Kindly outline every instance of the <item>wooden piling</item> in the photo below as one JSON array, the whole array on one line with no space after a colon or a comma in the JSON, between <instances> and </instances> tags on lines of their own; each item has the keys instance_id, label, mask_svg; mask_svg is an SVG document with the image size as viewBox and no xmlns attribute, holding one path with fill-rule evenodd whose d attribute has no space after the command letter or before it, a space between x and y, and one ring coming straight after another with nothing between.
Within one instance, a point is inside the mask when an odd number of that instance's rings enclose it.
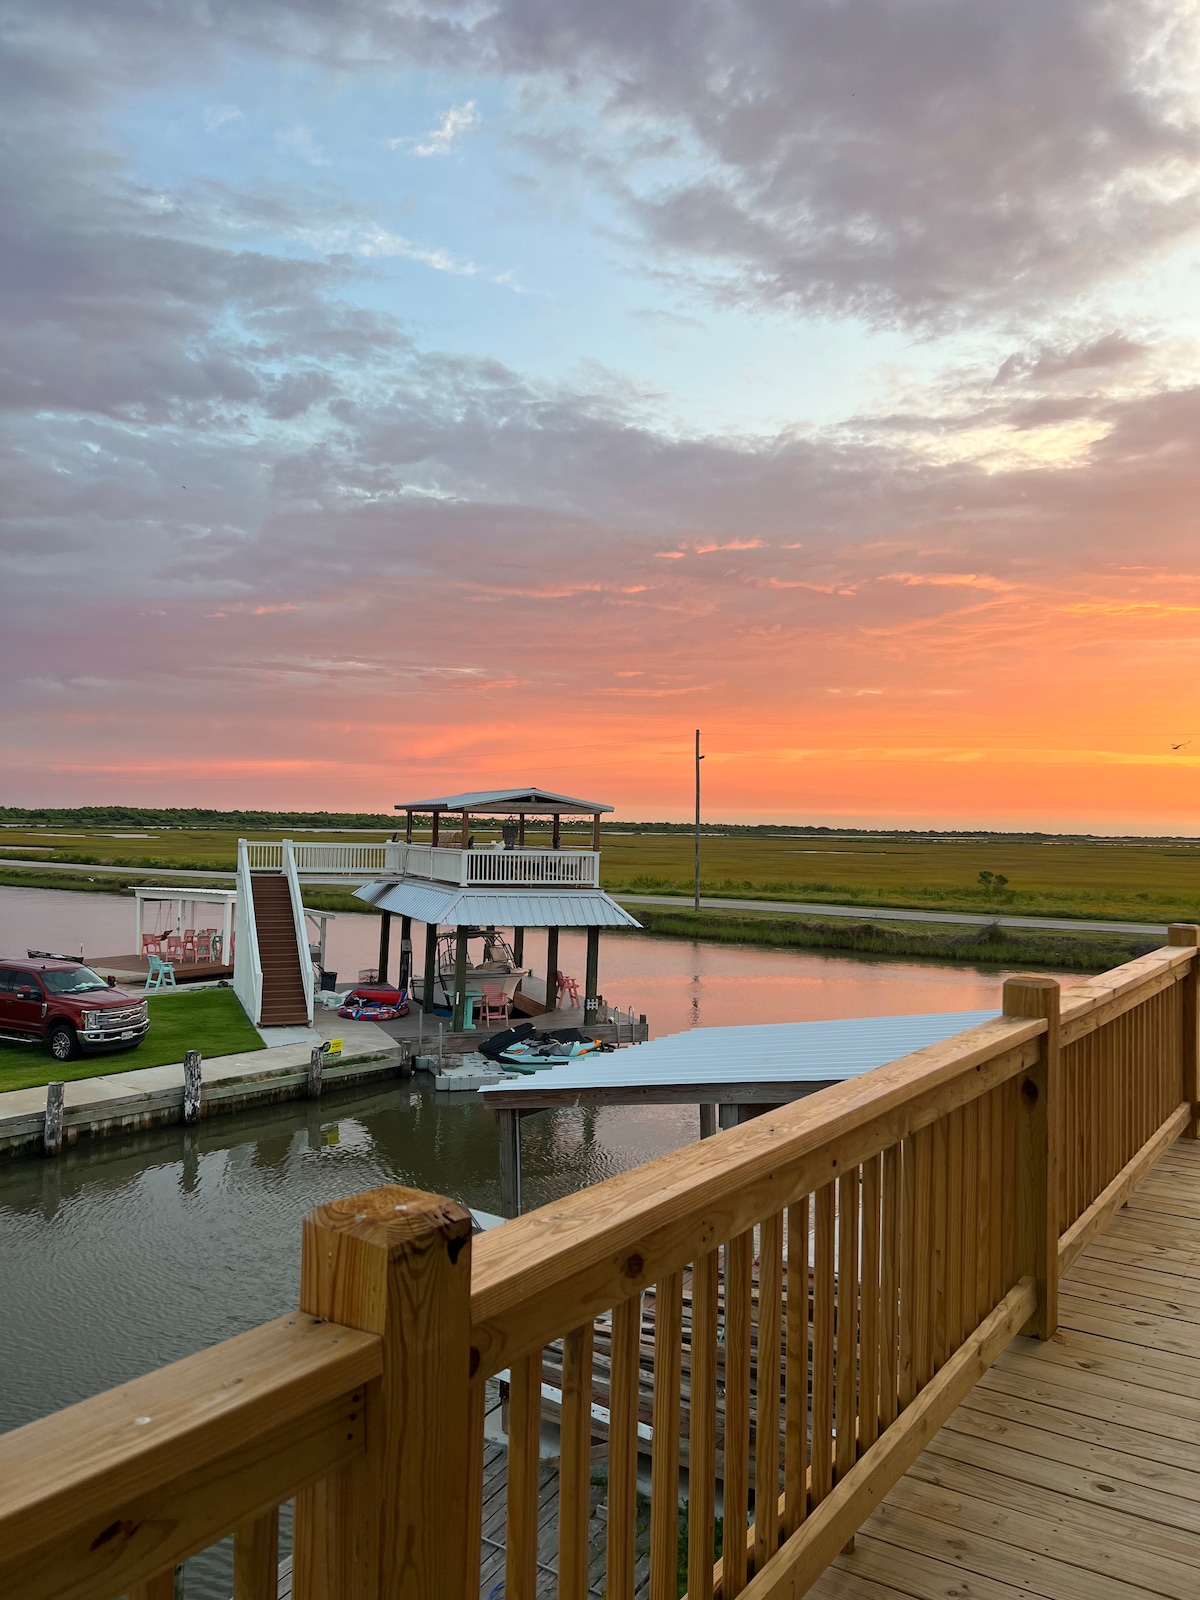
<instances>
[{"instance_id":1,"label":"wooden piling","mask_svg":"<svg viewBox=\"0 0 1200 1600\"><path fill-rule=\"evenodd\" d=\"M184 1087L183 1116L185 1124L191 1124L199 1121L201 1114L202 1084L201 1053L195 1050L190 1050L185 1053L184 1064Z\"/></svg>"},{"instance_id":2,"label":"wooden piling","mask_svg":"<svg viewBox=\"0 0 1200 1600\"><path fill-rule=\"evenodd\" d=\"M48 1083L44 1131L44 1154L56 1157L61 1154L63 1131L63 1119L65 1104L65 1083L60 1081Z\"/></svg>"},{"instance_id":3,"label":"wooden piling","mask_svg":"<svg viewBox=\"0 0 1200 1600\"><path fill-rule=\"evenodd\" d=\"M307 1094L309 1099L319 1099L322 1093L323 1085L323 1061L324 1057L323 1046L317 1045L312 1048L307 1073Z\"/></svg>"}]
</instances>

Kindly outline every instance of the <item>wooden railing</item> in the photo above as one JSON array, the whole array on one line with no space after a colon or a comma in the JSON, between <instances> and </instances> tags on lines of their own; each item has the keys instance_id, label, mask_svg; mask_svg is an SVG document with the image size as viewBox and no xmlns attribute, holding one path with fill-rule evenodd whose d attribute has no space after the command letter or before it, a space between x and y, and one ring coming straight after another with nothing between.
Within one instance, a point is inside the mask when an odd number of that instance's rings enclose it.
<instances>
[{"instance_id":1,"label":"wooden railing","mask_svg":"<svg viewBox=\"0 0 1200 1600\"><path fill-rule=\"evenodd\" d=\"M472 1242L464 1208L411 1190L390 1187L317 1208L303 1223L301 1312L0 1438L0 1592L9 1600L157 1600L170 1594L173 1564L233 1530L236 1600L273 1597L278 1505L295 1499L294 1600L473 1600L479 1594L486 1380L504 1375L509 1385L504 1600L534 1600L539 1576L539 1480L544 1376L560 1399L556 1580L560 1600L585 1600L590 1587L589 1498L597 1404L608 1436L603 1592L612 1600L632 1600L638 1556L638 1456L651 1426L650 1600L675 1600L680 1470L686 1442L689 1600L802 1596L1017 1331L1053 1333L1059 1276L1179 1133L1197 1134L1197 927L1172 928L1171 946L1061 994L1052 979L1009 980L1001 1018L504 1224ZM716 1483L724 1503L724 1556L713 1562Z\"/></svg>"}]
</instances>

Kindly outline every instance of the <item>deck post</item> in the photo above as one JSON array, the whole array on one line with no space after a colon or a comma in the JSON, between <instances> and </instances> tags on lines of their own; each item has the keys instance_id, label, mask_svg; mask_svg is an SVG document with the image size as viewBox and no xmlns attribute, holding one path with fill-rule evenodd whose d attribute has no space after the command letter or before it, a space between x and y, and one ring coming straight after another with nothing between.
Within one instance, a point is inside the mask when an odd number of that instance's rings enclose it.
<instances>
[{"instance_id":1,"label":"deck post","mask_svg":"<svg viewBox=\"0 0 1200 1600\"><path fill-rule=\"evenodd\" d=\"M412 973L412 944L411 940L412 926L412 918L406 915L401 917L401 945L399 975L399 987L406 990L411 983Z\"/></svg>"},{"instance_id":2,"label":"deck post","mask_svg":"<svg viewBox=\"0 0 1200 1600\"><path fill-rule=\"evenodd\" d=\"M594 1028L599 1021L598 1006L598 968L600 931L598 927L589 927L586 931L586 963L584 1017L584 1028Z\"/></svg>"},{"instance_id":3,"label":"deck post","mask_svg":"<svg viewBox=\"0 0 1200 1600\"><path fill-rule=\"evenodd\" d=\"M712 1103L701 1103L699 1107L700 1133L701 1140L713 1136L717 1131L716 1105Z\"/></svg>"},{"instance_id":4,"label":"deck post","mask_svg":"<svg viewBox=\"0 0 1200 1600\"><path fill-rule=\"evenodd\" d=\"M553 814L552 823L552 849L557 851L561 849L561 815L557 812Z\"/></svg>"},{"instance_id":5,"label":"deck post","mask_svg":"<svg viewBox=\"0 0 1200 1600\"><path fill-rule=\"evenodd\" d=\"M378 964L378 980L380 984L386 985L388 981L388 970L390 955L390 932L392 912L385 910L381 913Z\"/></svg>"},{"instance_id":6,"label":"deck post","mask_svg":"<svg viewBox=\"0 0 1200 1600\"><path fill-rule=\"evenodd\" d=\"M557 927L547 928L546 985L546 1010L551 1013L557 1009L557 986L559 931Z\"/></svg>"},{"instance_id":7,"label":"deck post","mask_svg":"<svg viewBox=\"0 0 1200 1600\"><path fill-rule=\"evenodd\" d=\"M507 1218L519 1216L521 1211L521 1177L520 1114L518 1110L505 1108L498 1111L499 1133L500 1198L501 1213Z\"/></svg>"},{"instance_id":8,"label":"deck post","mask_svg":"<svg viewBox=\"0 0 1200 1600\"><path fill-rule=\"evenodd\" d=\"M512 947L515 962L518 967L522 966L524 961L524 938L525 930L523 926L513 928L513 943Z\"/></svg>"},{"instance_id":9,"label":"deck post","mask_svg":"<svg viewBox=\"0 0 1200 1600\"><path fill-rule=\"evenodd\" d=\"M467 1593L479 1545L471 1545L469 1448L471 1216L459 1203L396 1185L318 1206L303 1221L300 1304L303 1313L378 1335L382 1342L383 1374L363 1388L367 1449L352 1465L296 1495L293 1600L456 1600Z\"/></svg>"},{"instance_id":10,"label":"deck post","mask_svg":"<svg viewBox=\"0 0 1200 1600\"><path fill-rule=\"evenodd\" d=\"M1198 1036L1198 989L1200 985L1200 949L1197 949L1182 981L1183 1032L1182 1049L1182 1084L1181 1099L1190 1102L1192 1109L1191 1120L1183 1136L1192 1139L1200 1137L1200 1040ZM1200 946L1200 924L1171 924L1168 929L1168 944L1174 946Z\"/></svg>"},{"instance_id":11,"label":"deck post","mask_svg":"<svg viewBox=\"0 0 1200 1600\"><path fill-rule=\"evenodd\" d=\"M312 1046L307 1072L306 1083L307 1098L312 1099L318 1099L322 1096L323 1084L323 1067L324 1053L322 1045Z\"/></svg>"},{"instance_id":12,"label":"deck post","mask_svg":"<svg viewBox=\"0 0 1200 1600\"><path fill-rule=\"evenodd\" d=\"M519 813L518 826L518 847L524 849L526 842L526 818L525 813Z\"/></svg>"},{"instance_id":13,"label":"deck post","mask_svg":"<svg viewBox=\"0 0 1200 1600\"><path fill-rule=\"evenodd\" d=\"M140 892L135 890L136 910L136 939L135 950L138 957L142 958L144 954L142 943L142 939L144 928L144 903Z\"/></svg>"},{"instance_id":14,"label":"deck post","mask_svg":"<svg viewBox=\"0 0 1200 1600\"><path fill-rule=\"evenodd\" d=\"M232 966L232 937L234 902L232 898L226 897L223 911L221 957L222 963L227 966Z\"/></svg>"},{"instance_id":15,"label":"deck post","mask_svg":"<svg viewBox=\"0 0 1200 1600\"><path fill-rule=\"evenodd\" d=\"M464 1031L466 1020L466 977L467 955L467 934L465 926L459 926L456 932L452 1026L452 1031L460 1032Z\"/></svg>"},{"instance_id":16,"label":"deck post","mask_svg":"<svg viewBox=\"0 0 1200 1600\"><path fill-rule=\"evenodd\" d=\"M424 978L422 1002L422 1010L429 1015L434 1011L437 975L437 939L438 925L434 923L427 923L425 937L424 968Z\"/></svg>"},{"instance_id":17,"label":"deck post","mask_svg":"<svg viewBox=\"0 0 1200 1600\"><path fill-rule=\"evenodd\" d=\"M440 814L436 809L432 811L431 820L431 846L434 848L438 847L440 834Z\"/></svg>"},{"instance_id":18,"label":"deck post","mask_svg":"<svg viewBox=\"0 0 1200 1600\"><path fill-rule=\"evenodd\" d=\"M1047 1028L1039 1041L1039 1061L1020 1077L1020 1143L1018 1223L1020 1272L1037 1280L1038 1308L1025 1331L1043 1340L1051 1338L1058 1328L1058 1286L1059 1198L1063 1132L1060 1047L1059 1042L1060 986L1056 979L1036 977L1006 979L1003 989L1003 1014L1011 1018L1046 1018Z\"/></svg>"},{"instance_id":19,"label":"deck post","mask_svg":"<svg viewBox=\"0 0 1200 1600\"><path fill-rule=\"evenodd\" d=\"M406 825L405 842L411 844L413 841L413 813L411 809L407 809L405 814L406 818Z\"/></svg>"}]
</instances>

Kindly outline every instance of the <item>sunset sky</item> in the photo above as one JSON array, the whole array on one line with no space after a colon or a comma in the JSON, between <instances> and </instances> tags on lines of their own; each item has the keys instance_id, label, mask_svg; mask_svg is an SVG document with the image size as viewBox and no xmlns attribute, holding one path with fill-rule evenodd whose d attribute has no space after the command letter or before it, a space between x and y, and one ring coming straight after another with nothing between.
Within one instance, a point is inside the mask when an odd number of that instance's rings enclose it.
<instances>
[{"instance_id":1,"label":"sunset sky","mask_svg":"<svg viewBox=\"0 0 1200 1600\"><path fill-rule=\"evenodd\" d=\"M527 782L614 802L630 818L688 814L692 729L704 727L706 810L715 819L1200 833L1200 6L1192 0L479 0L169 0L8 0L0 33L0 284L0 803L165 803L385 809L414 794Z\"/></svg>"}]
</instances>

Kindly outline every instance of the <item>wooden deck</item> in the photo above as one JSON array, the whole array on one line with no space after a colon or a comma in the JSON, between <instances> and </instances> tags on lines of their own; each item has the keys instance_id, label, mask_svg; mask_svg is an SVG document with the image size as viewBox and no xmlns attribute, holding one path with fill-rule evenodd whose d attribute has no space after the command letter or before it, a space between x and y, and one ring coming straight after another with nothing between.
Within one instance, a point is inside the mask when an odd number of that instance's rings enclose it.
<instances>
[{"instance_id":1,"label":"wooden deck","mask_svg":"<svg viewBox=\"0 0 1200 1600\"><path fill-rule=\"evenodd\" d=\"M1191 1600L1200 1592L1200 1142L1179 1141L1061 1283L1060 1332L1047 1343L1016 1339L856 1536L854 1552L840 1556L810 1592L815 1600L967 1600L1145 1600L1149 1595Z\"/></svg>"}]
</instances>

